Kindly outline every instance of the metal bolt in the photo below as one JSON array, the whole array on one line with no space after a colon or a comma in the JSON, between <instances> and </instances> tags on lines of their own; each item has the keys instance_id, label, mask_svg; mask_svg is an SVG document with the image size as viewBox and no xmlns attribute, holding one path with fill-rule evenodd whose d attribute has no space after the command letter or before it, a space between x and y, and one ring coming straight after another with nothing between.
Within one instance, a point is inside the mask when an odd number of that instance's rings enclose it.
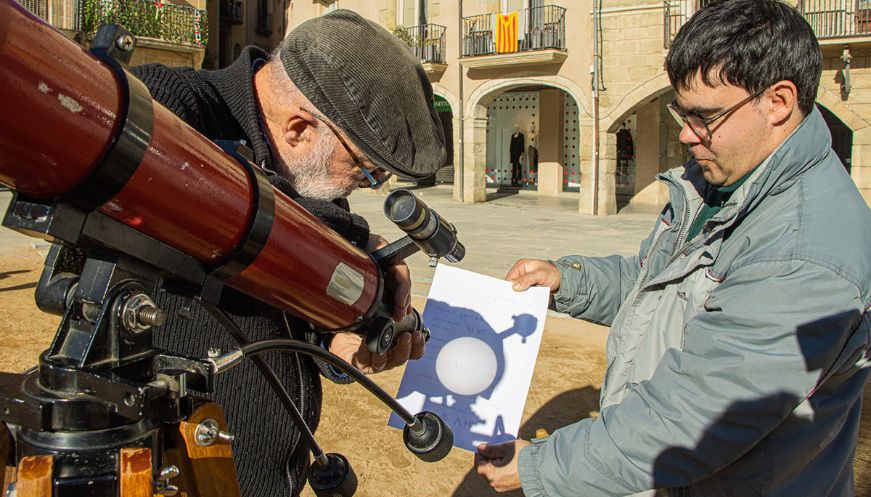
<instances>
[{"instance_id":1,"label":"metal bolt","mask_svg":"<svg viewBox=\"0 0 871 497\"><path fill-rule=\"evenodd\" d=\"M81 308L82 315L87 321L91 323L95 323L99 317L101 307L95 304L87 302L83 302Z\"/></svg>"},{"instance_id":2,"label":"metal bolt","mask_svg":"<svg viewBox=\"0 0 871 497\"><path fill-rule=\"evenodd\" d=\"M144 325L160 327L165 324L166 318L165 314L160 308L149 306L147 306L140 309L138 313L138 321Z\"/></svg>"},{"instance_id":3,"label":"metal bolt","mask_svg":"<svg viewBox=\"0 0 871 497\"><path fill-rule=\"evenodd\" d=\"M126 34L119 36L116 40L116 47L123 51L128 52L133 50L134 40L132 36Z\"/></svg>"},{"instance_id":4,"label":"metal bolt","mask_svg":"<svg viewBox=\"0 0 871 497\"><path fill-rule=\"evenodd\" d=\"M181 473L178 467L174 465L170 465L161 469L157 480L166 481L176 477Z\"/></svg>"},{"instance_id":5,"label":"metal bolt","mask_svg":"<svg viewBox=\"0 0 871 497\"><path fill-rule=\"evenodd\" d=\"M205 419L197 427L195 431L195 439L197 444L201 446L210 446L216 444L228 444L232 443L235 437L231 434L221 430L217 422L213 419Z\"/></svg>"},{"instance_id":6,"label":"metal bolt","mask_svg":"<svg viewBox=\"0 0 871 497\"><path fill-rule=\"evenodd\" d=\"M140 333L148 330L153 326L161 326L165 323L166 317L164 312L144 293L137 293L128 297L124 303L121 312L121 316L124 327L129 331L136 333Z\"/></svg>"}]
</instances>

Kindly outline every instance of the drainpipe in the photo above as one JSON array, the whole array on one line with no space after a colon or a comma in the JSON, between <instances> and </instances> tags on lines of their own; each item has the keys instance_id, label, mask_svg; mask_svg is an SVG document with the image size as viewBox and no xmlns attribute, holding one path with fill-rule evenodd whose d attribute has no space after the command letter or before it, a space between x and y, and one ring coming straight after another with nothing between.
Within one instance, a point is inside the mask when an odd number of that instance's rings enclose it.
<instances>
[{"instance_id":1,"label":"drainpipe","mask_svg":"<svg viewBox=\"0 0 871 497\"><path fill-rule=\"evenodd\" d=\"M592 0L593 12L593 59L592 82L593 106L593 129L594 135L593 158L593 178L592 214L597 216L598 212L599 172L600 141L599 138L599 50L598 42L599 38L599 15L597 9L597 0Z\"/></svg>"},{"instance_id":2,"label":"drainpipe","mask_svg":"<svg viewBox=\"0 0 871 497\"><path fill-rule=\"evenodd\" d=\"M459 172L456 176L458 179L459 196L460 202L464 202L464 103L463 85L464 81L463 66L459 63L459 59L462 58L463 44L463 1L459 0L458 35L458 62L457 62L459 77L459 89L458 93L459 103L459 115L458 123L460 128L458 134L458 164L454 166L459 168Z\"/></svg>"}]
</instances>

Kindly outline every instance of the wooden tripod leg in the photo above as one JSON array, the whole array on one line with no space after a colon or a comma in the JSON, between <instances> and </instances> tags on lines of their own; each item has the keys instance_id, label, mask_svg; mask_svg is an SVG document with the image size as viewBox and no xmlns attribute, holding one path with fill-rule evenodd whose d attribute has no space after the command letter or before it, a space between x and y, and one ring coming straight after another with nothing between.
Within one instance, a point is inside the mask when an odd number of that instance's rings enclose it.
<instances>
[{"instance_id":1,"label":"wooden tripod leg","mask_svg":"<svg viewBox=\"0 0 871 497\"><path fill-rule=\"evenodd\" d=\"M196 429L202 421L211 420L216 421L222 431L228 429L221 407L213 403L205 403L197 407L186 421L179 423L178 430L172 435L172 441L177 450L166 453L167 459L177 459L182 474L178 481L180 488L185 489L190 497L240 497L241 493L232 455L232 450L229 444L217 443L206 446L198 445L196 438Z\"/></svg>"},{"instance_id":2,"label":"wooden tripod leg","mask_svg":"<svg viewBox=\"0 0 871 497\"><path fill-rule=\"evenodd\" d=\"M0 422L0 467L3 467L5 470L3 474L2 488L0 488L0 494L4 494L8 486L14 479L15 472L14 453L14 443L11 435L5 423Z\"/></svg>"},{"instance_id":3,"label":"wooden tripod leg","mask_svg":"<svg viewBox=\"0 0 871 497\"><path fill-rule=\"evenodd\" d=\"M120 497L153 497L153 490L152 454L150 448L122 448L120 452Z\"/></svg>"},{"instance_id":4,"label":"wooden tripod leg","mask_svg":"<svg viewBox=\"0 0 871 497\"><path fill-rule=\"evenodd\" d=\"M21 459L17 468L16 497L50 497L52 494L52 480L53 460L52 456L47 455L45 456L27 456Z\"/></svg>"}]
</instances>

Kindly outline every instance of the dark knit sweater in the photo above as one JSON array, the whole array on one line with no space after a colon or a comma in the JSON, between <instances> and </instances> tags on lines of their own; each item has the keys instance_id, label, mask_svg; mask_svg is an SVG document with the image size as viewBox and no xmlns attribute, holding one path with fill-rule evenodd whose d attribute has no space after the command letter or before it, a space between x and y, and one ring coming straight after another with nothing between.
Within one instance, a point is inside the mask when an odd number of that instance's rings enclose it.
<instances>
[{"instance_id":1,"label":"dark knit sweater","mask_svg":"<svg viewBox=\"0 0 871 497\"><path fill-rule=\"evenodd\" d=\"M273 497L298 494L305 483L305 474L309 460L308 448L278 398L252 362L248 361L220 376L214 392L207 396L223 407L231 431L236 437L232 447L243 497ZM267 57L261 50L249 46L234 63L226 69L214 71L196 71L186 68L169 68L154 64L136 67L131 72L144 81L155 99L207 137L213 139L244 140L254 152L255 162L266 170L272 170L274 159L260 127L259 109L254 95L252 60ZM183 355L205 357L210 347L218 347L225 351L238 346L223 327L198 305L178 296L164 293L158 297L158 304L167 311L168 321L154 336L155 346ZM220 305L251 340L292 336L300 339L313 338L302 332L307 326L276 309L226 287ZM310 428L314 431L319 421L321 398L319 367L307 356L271 353L262 355L281 379ZM368 237L368 226L363 219L348 212L346 202L331 203L299 197L282 177L274 175L269 179L275 186L326 222L332 228L356 244L363 247Z\"/></svg>"}]
</instances>

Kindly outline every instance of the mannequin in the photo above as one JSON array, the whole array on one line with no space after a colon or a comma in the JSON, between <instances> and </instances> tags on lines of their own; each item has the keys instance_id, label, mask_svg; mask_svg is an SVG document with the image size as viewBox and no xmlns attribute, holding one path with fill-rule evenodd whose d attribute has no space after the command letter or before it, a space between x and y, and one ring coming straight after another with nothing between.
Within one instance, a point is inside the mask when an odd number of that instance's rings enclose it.
<instances>
[{"instance_id":1,"label":"mannequin","mask_svg":"<svg viewBox=\"0 0 871 497\"><path fill-rule=\"evenodd\" d=\"M529 169L531 175L537 171L538 167L538 152L536 146L536 134L534 124L529 133L529 144L526 150L527 165Z\"/></svg>"},{"instance_id":2,"label":"mannequin","mask_svg":"<svg viewBox=\"0 0 871 497\"><path fill-rule=\"evenodd\" d=\"M512 165L512 177L511 184L514 186L519 185L522 178L522 168L520 160L521 156L525 151L525 137L520 131L520 124L514 124L514 132L511 137L510 148L510 161Z\"/></svg>"}]
</instances>

